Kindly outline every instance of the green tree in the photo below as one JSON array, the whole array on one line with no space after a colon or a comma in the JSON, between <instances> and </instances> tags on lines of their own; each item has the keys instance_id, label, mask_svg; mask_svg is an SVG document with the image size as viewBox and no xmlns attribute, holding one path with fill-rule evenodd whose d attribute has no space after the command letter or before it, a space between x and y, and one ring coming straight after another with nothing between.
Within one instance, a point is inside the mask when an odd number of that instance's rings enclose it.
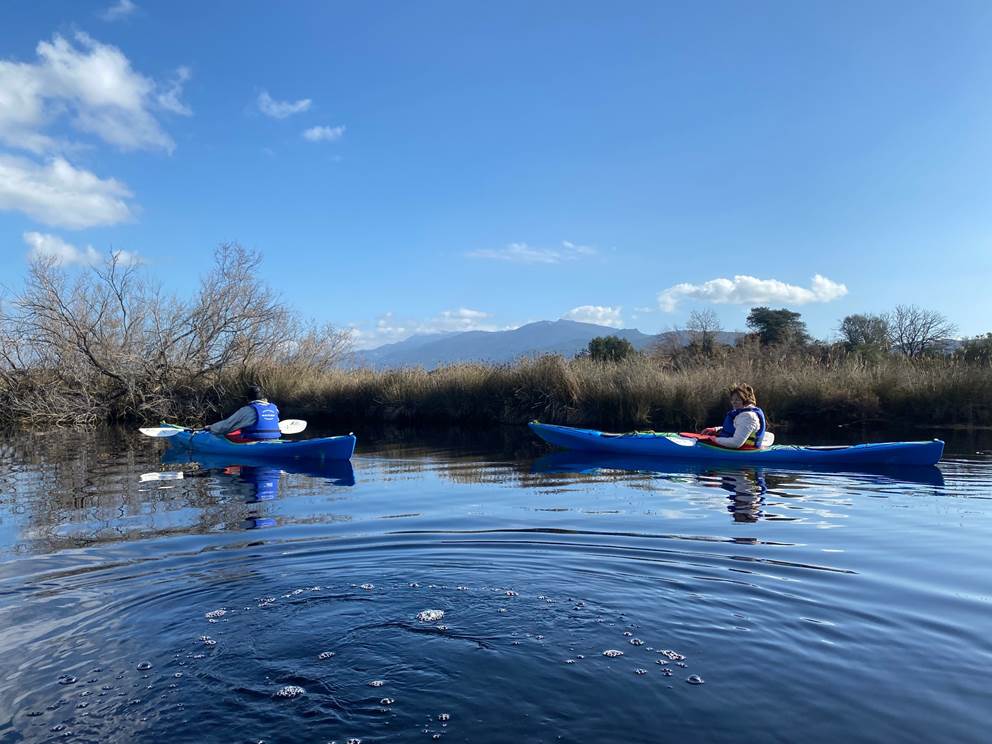
<instances>
[{"instance_id":1,"label":"green tree","mask_svg":"<svg viewBox=\"0 0 992 744\"><path fill-rule=\"evenodd\" d=\"M602 337L595 337L588 342L587 353L590 358L596 361L605 361L618 362L631 356L637 352L631 343L627 340L614 335Z\"/></svg>"},{"instance_id":2,"label":"green tree","mask_svg":"<svg viewBox=\"0 0 992 744\"><path fill-rule=\"evenodd\" d=\"M802 314L784 309L771 309L767 307L754 307L746 318L746 325L754 331L763 345L792 344L804 344L810 341L805 322L800 319Z\"/></svg>"},{"instance_id":3,"label":"green tree","mask_svg":"<svg viewBox=\"0 0 992 744\"><path fill-rule=\"evenodd\" d=\"M981 336L965 339L958 353L965 361L987 365L992 365L992 333L987 333Z\"/></svg>"},{"instance_id":4,"label":"green tree","mask_svg":"<svg viewBox=\"0 0 992 744\"><path fill-rule=\"evenodd\" d=\"M842 321L839 330L848 351L863 351L867 350L890 351L892 343L892 337L888 315L860 314L853 314L845 317Z\"/></svg>"}]
</instances>

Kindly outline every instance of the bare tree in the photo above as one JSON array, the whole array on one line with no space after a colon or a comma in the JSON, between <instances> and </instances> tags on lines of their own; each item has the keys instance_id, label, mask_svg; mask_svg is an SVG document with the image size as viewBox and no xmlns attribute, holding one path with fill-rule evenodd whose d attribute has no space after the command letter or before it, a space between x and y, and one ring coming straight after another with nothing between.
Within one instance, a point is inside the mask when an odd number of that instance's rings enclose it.
<instances>
[{"instance_id":1,"label":"bare tree","mask_svg":"<svg viewBox=\"0 0 992 744\"><path fill-rule=\"evenodd\" d=\"M706 355L711 354L715 347L717 333L721 331L722 327L716 312L711 309L704 310L694 310L690 313L685 330L689 331L690 343Z\"/></svg>"},{"instance_id":2,"label":"bare tree","mask_svg":"<svg viewBox=\"0 0 992 744\"><path fill-rule=\"evenodd\" d=\"M922 308L915 305L900 305L895 308L891 321L893 344L910 358L917 358L927 354L943 350L947 341L957 330L955 325L939 312Z\"/></svg>"},{"instance_id":3,"label":"bare tree","mask_svg":"<svg viewBox=\"0 0 992 744\"><path fill-rule=\"evenodd\" d=\"M254 370L275 364L290 365L296 370L325 367L340 361L349 350L350 336L329 327L303 323L259 277L260 253L227 243L216 250L212 269L207 273L193 299L186 301L165 294L160 287L148 280L141 266L124 260L121 254L111 254L105 263L73 276L50 257L32 261L23 292L8 305L0 305L0 396L18 413L37 421L60 425L69 421L84 425L102 418L173 416L184 400L194 401L199 409L222 391L224 380L250 377Z\"/></svg>"}]
</instances>

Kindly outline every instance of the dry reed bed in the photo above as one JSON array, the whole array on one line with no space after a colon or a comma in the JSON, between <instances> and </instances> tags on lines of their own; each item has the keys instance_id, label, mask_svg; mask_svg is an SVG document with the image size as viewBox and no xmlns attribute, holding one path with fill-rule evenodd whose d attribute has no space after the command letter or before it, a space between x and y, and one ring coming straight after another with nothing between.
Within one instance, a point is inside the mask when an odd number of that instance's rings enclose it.
<instances>
[{"instance_id":1,"label":"dry reed bed","mask_svg":"<svg viewBox=\"0 0 992 744\"><path fill-rule=\"evenodd\" d=\"M697 427L720 417L726 408L724 391L733 381L748 381L757 388L759 401L777 427L808 423L810 416L823 425L881 421L893 423L992 425L992 369L945 358L912 362L897 357L869 363L850 358L829 362L817 360L767 360L733 357L677 368L643 356L615 363L547 356L507 365L462 364L433 369L296 371L284 368L266 370L260 374L270 394L286 411L316 419L349 422L385 421L401 423L520 424L532 419L582 426L671 429Z\"/></svg>"}]
</instances>

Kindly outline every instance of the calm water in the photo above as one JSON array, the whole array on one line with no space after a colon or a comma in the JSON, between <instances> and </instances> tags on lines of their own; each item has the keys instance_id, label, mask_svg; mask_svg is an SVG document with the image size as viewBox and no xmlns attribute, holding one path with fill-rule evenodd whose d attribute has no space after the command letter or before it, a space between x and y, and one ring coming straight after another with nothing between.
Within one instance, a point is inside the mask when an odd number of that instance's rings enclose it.
<instances>
[{"instance_id":1,"label":"calm water","mask_svg":"<svg viewBox=\"0 0 992 744\"><path fill-rule=\"evenodd\" d=\"M308 473L162 458L163 443L118 431L89 437L19 436L0 443L0 741L422 742L699 741L987 741L992 721L989 688L992 677L992 460L966 441L937 469L898 473L806 472L786 469L692 468L542 454L529 441L476 445L465 439L430 447L362 441L353 463Z\"/></svg>"}]
</instances>

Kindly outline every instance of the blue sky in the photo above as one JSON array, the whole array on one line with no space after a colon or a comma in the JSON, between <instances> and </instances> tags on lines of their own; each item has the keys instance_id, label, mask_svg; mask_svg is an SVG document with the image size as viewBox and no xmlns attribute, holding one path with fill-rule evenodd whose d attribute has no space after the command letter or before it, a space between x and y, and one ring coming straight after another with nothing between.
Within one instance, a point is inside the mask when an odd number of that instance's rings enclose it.
<instances>
[{"instance_id":1,"label":"blue sky","mask_svg":"<svg viewBox=\"0 0 992 744\"><path fill-rule=\"evenodd\" d=\"M0 46L0 283L16 291L31 251L53 252L81 266L97 251L127 250L170 289L189 291L219 242L233 240L263 251L266 279L306 315L356 328L360 345L376 345L417 331L512 327L531 320L575 317L654 332L682 325L691 309L714 308L726 328L741 328L749 306L764 304L801 311L815 335L829 337L847 312L883 312L902 302L941 310L968 335L992 330L992 4L986 2L734 3L428 2L415 3L62 1L16 2L5 4Z\"/></svg>"}]
</instances>

